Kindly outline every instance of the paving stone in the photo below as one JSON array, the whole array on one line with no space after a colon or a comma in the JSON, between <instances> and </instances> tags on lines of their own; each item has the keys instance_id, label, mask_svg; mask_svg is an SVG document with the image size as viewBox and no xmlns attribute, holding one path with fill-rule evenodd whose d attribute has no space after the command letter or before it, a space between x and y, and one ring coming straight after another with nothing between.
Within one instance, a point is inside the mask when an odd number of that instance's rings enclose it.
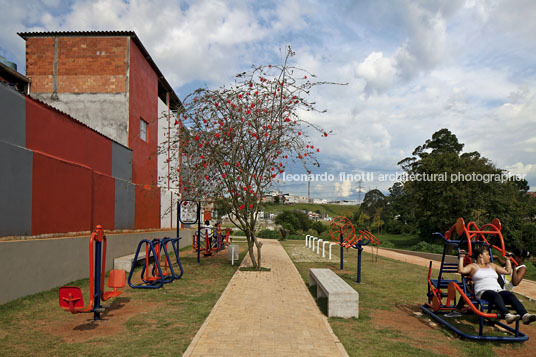
<instances>
[{"instance_id":1,"label":"paving stone","mask_svg":"<svg viewBox=\"0 0 536 357\"><path fill-rule=\"evenodd\" d=\"M268 272L251 272L237 271L183 356L209 356L213 355L224 356L230 355L237 356L310 356L347 356L346 351L332 331L325 317L318 308L294 265L279 242L275 240L262 240L262 265L272 270ZM210 345L210 350L205 349Z\"/></svg>"}]
</instances>

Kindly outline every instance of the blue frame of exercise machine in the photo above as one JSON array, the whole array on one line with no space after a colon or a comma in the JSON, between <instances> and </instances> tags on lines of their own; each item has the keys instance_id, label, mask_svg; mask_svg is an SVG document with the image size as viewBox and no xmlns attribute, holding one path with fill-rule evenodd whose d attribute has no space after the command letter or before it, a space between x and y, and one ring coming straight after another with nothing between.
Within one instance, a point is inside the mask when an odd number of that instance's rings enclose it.
<instances>
[{"instance_id":1,"label":"blue frame of exercise machine","mask_svg":"<svg viewBox=\"0 0 536 357\"><path fill-rule=\"evenodd\" d=\"M147 255L145 259L150 259L151 253L155 263L154 262L153 273L155 268L158 270L158 274L161 278L164 276L160 266L159 261L156 257L155 249L153 241L150 241L146 239L142 239L139 243L132 263L131 269L129 273L128 280L128 285L132 288L149 289L153 289L162 288L163 284L169 282L162 278L157 280L151 281L144 279L146 271L146 264L142 267L141 278L144 283L136 285L132 284L132 277L135 267L142 245L146 244Z\"/></svg>"}]
</instances>

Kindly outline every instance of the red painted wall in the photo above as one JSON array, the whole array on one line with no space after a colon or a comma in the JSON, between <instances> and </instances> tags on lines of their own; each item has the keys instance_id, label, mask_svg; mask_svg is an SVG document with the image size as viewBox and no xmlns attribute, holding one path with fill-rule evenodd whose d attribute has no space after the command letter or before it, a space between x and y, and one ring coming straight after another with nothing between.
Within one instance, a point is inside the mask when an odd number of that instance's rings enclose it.
<instances>
[{"instance_id":1,"label":"red painted wall","mask_svg":"<svg viewBox=\"0 0 536 357\"><path fill-rule=\"evenodd\" d=\"M92 211L93 226L98 224L103 226L106 229L113 229L115 226L115 179L110 176L94 172L93 173L93 213Z\"/></svg>"},{"instance_id":2,"label":"red painted wall","mask_svg":"<svg viewBox=\"0 0 536 357\"><path fill-rule=\"evenodd\" d=\"M130 57L129 98L129 146L133 151L132 167L133 172L132 179L134 184L151 186L151 191L137 186L136 193L135 228L160 228L160 195L157 187L157 158L156 154L158 145L158 77L132 39L130 45ZM147 142L140 138L140 117L148 123Z\"/></svg>"},{"instance_id":3,"label":"red painted wall","mask_svg":"<svg viewBox=\"0 0 536 357\"><path fill-rule=\"evenodd\" d=\"M96 224L100 224L106 229L114 229L115 197L115 180L112 176L112 141L66 115L39 102L27 97L26 104L26 147L34 151L32 190L32 235L93 230Z\"/></svg>"},{"instance_id":4,"label":"red painted wall","mask_svg":"<svg viewBox=\"0 0 536 357\"><path fill-rule=\"evenodd\" d=\"M135 198L135 229L150 228L156 228L160 227L160 189L156 187L140 185L136 185Z\"/></svg>"},{"instance_id":5,"label":"red painted wall","mask_svg":"<svg viewBox=\"0 0 536 357\"><path fill-rule=\"evenodd\" d=\"M27 97L26 104L26 147L30 149L46 153L70 161L76 162L91 167L96 171L110 175L112 174L112 141L90 129L81 123L74 120L68 116L46 106L36 101L31 98Z\"/></svg>"},{"instance_id":6,"label":"red painted wall","mask_svg":"<svg viewBox=\"0 0 536 357\"><path fill-rule=\"evenodd\" d=\"M40 153L34 151L33 164L32 201L32 235L50 233L71 232L91 230L92 172L90 168L81 166Z\"/></svg>"}]
</instances>

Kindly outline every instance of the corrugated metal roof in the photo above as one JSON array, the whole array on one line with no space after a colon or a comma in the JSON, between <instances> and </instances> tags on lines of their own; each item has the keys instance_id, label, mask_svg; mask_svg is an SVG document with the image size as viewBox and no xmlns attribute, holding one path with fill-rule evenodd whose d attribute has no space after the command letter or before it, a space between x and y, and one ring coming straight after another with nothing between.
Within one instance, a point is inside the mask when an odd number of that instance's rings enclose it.
<instances>
[{"instance_id":1,"label":"corrugated metal roof","mask_svg":"<svg viewBox=\"0 0 536 357\"><path fill-rule=\"evenodd\" d=\"M1 62L0 63L0 76L9 81L15 84L18 88L18 90L24 93L28 93L28 86L31 80L20 73Z\"/></svg>"},{"instance_id":2,"label":"corrugated metal roof","mask_svg":"<svg viewBox=\"0 0 536 357\"><path fill-rule=\"evenodd\" d=\"M170 105L173 110L181 110L183 107L181 102L171 86L167 81L134 31L54 31L50 32L20 32L17 34L25 40L32 37L113 37L130 37L136 44L157 75L159 83L158 90L158 94L161 100L166 104L166 92L170 93Z\"/></svg>"}]
</instances>

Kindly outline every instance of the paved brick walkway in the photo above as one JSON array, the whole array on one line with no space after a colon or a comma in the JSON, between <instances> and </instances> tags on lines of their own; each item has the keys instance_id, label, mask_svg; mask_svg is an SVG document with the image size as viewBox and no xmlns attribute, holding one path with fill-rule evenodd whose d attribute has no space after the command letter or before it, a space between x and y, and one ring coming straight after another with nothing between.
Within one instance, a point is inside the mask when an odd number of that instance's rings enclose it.
<instances>
[{"instance_id":1,"label":"paved brick walkway","mask_svg":"<svg viewBox=\"0 0 536 357\"><path fill-rule=\"evenodd\" d=\"M262 240L264 244L262 248L262 266L271 268L271 272L247 272L237 271L208 317L183 356L347 356L346 351L332 331L325 316L321 313L294 265L278 241L274 240Z\"/></svg>"}]
</instances>

